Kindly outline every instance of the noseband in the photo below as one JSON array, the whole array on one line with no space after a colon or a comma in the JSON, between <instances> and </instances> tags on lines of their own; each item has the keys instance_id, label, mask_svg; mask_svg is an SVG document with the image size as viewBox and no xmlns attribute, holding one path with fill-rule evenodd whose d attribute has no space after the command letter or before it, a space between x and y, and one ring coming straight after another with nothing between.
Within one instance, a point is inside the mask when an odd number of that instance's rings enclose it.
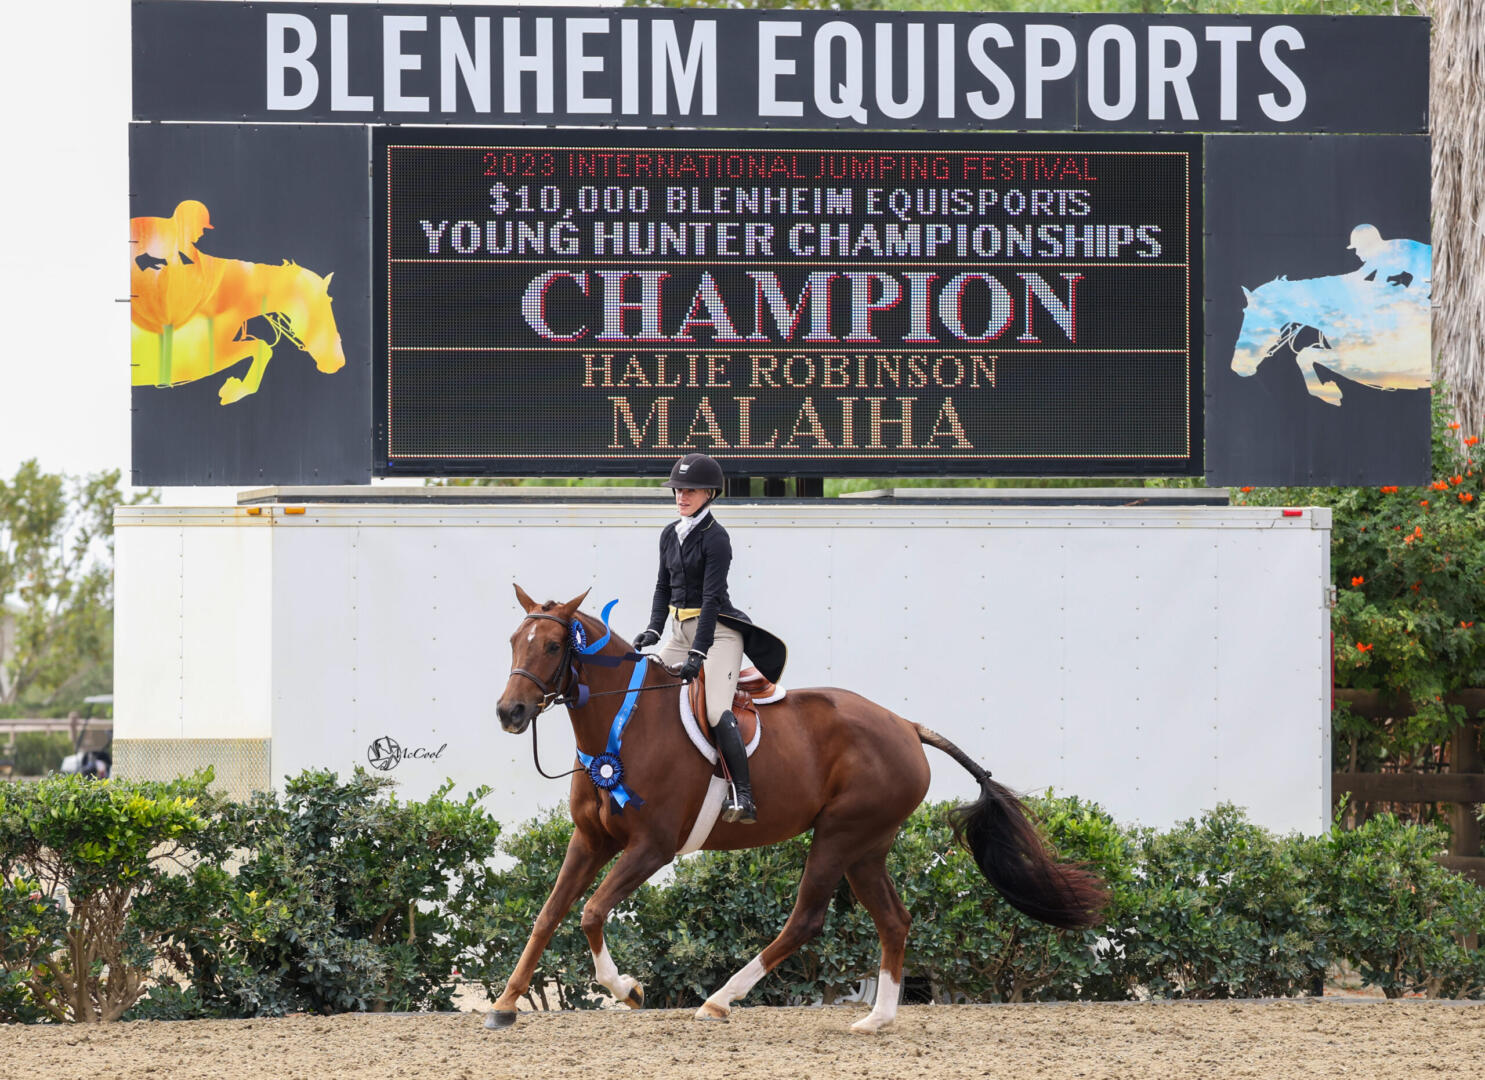
<instances>
[{"instance_id":1,"label":"noseband","mask_svg":"<svg viewBox=\"0 0 1485 1080\"><path fill-rule=\"evenodd\" d=\"M574 675L570 662L573 649L571 633L568 622L556 616L540 613L528 613L525 619L542 619L556 622L564 628L563 638L564 646L558 665L550 681L542 679L524 668L513 668L510 674L522 676L537 685L543 695L540 711L569 700L567 691Z\"/></svg>"}]
</instances>

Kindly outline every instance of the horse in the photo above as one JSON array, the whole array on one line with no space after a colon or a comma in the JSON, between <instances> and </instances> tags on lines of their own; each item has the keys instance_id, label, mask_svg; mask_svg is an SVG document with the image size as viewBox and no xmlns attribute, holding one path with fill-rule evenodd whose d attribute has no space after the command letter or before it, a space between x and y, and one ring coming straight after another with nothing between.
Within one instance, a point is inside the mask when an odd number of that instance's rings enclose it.
<instances>
[{"instance_id":1,"label":"horse","mask_svg":"<svg viewBox=\"0 0 1485 1080\"><path fill-rule=\"evenodd\" d=\"M950 740L846 689L791 689L781 701L762 707L764 729L750 771L759 809L756 824L718 822L705 837L704 849L731 850L775 844L812 829L814 833L793 909L777 937L698 1008L697 1020L727 1020L735 1002L823 928L827 908L843 876L874 922L881 946L878 988L871 1012L851 1027L862 1034L883 1031L894 1023L911 918L886 871L886 857L900 827L928 792L929 768L923 745L933 746L963 766L980 785L980 798L953 811L955 830L992 886L1019 911L1054 926L1070 929L1095 926L1108 898L1102 882L1087 869L1060 861L1047 849L1020 800ZM711 783L712 766L692 746L679 718L681 683L656 660L638 655L603 623L578 610L587 592L565 603L536 603L516 584L516 598L526 613L511 636L512 672L496 707L503 730L520 735L552 704L566 704L579 753L592 767L574 774L568 798L574 831L559 873L509 980L483 1022L488 1029L508 1028L516 1022L518 1000L528 989L541 954L572 905L616 854L617 861L582 909L581 924L593 956L596 982L631 1009L643 1007L643 985L618 970L605 945L603 925L614 908L689 843ZM627 693L623 708L633 707L607 778L598 771L613 743L618 695Z\"/></svg>"},{"instance_id":2,"label":"horse","mask_svg":"<svg viewBox=\"0 0 1485 1080\"><path fill-rule=\"evenodd\" d=\"M1423 282L1376 281L1376 274L1353 273L1292 281L1283 275L1250 291L1244 287L1245 311L1230 367L1240 376L1253 376L1260 364L1286 347L1293 353L1311 396L1339 408L1343 391L1334 381L1323 381L1315 366L1316 362L1357 383L1383 390L1426 389L1430 384L1430 301Z\"/></svg>"},{"instance_id":3,"label":"horse","mask_svg":"<svg viewBox=\"0 0 1485 1080\"><path fill-rule=\"evenodd\" d=\"M324 276L286 260L280 266L213 257L197 250L193 262L173 262L161 267L141 268L131 261L132 385L170 387L212 376L250 357L252 362L244 375L228 377L218 389L219 403L229 405L257 391L275 346L285 338L310 355L321 373L334 373L346 364L328 290L334 273ZM272 342L245 333L246 322L263 315L277 335Z\"/></svg>"}]
</instances>

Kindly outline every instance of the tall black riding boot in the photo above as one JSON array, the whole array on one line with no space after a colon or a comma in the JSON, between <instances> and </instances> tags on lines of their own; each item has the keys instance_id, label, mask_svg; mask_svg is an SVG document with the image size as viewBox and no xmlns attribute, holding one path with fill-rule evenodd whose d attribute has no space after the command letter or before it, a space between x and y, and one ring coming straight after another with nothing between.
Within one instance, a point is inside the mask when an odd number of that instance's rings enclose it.
<instances>
[{"instance_id":1,"label":"tall black riding boot","mask_svg":"<svg viewBox=\"0 0 1485 1080\"><path fill-rule=\"evenodd\" d=\"M732 789L728 799L724 802L721 816L724 821L750 824L756 822L756 809L752 795L749 776L747 755L736 720L732 712L728 710L724 712L713 728L716 744L732 780Z\"/></svg>"}]
</instances>

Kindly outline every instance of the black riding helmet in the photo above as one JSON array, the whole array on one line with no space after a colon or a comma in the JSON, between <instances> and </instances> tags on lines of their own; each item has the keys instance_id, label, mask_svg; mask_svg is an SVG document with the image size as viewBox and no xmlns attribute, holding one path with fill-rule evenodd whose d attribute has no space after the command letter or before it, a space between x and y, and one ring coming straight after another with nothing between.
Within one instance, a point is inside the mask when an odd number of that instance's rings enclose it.
<instances>
[{"instance_id":1,"label":"black riding helmet","mask_svg":"<svg viewBox=\"0 0 1485 1080\"><path fill-rule=\"evenodd\" d=\"M669 478L662 486L674 489L692 489L713 490L719 493L725 489L725 481L722 468L714 459L702 453L691 453L682 458L673 466Z\"/></svg>"}]
</instances>

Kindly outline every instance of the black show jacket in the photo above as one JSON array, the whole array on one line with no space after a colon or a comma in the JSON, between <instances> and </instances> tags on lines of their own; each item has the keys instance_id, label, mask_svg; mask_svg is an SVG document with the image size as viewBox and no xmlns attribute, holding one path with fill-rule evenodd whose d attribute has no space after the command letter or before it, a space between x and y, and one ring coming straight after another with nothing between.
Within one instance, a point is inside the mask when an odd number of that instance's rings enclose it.
<instances>
[{"instance_id":1,"label":"black show jacket","mask_svg":"<svg viewBox=\"0 0 1485 1080\"><path fill-rule=\"evenodd\" d=\"M747 656L767 679L778 683L787 659L787 647L777 636L751 623L746 614L731 604L727 583L732 557L730 541L726 530L710 512L705 521L691 529L682 542L677 540L677 522L671 522L662 530L659 546L659 570L648 627L658 633L663 629L669 607L701 609L692 648L704 653L711 649L718 619L741 634Z\"/></svg>"}]
</instances>

